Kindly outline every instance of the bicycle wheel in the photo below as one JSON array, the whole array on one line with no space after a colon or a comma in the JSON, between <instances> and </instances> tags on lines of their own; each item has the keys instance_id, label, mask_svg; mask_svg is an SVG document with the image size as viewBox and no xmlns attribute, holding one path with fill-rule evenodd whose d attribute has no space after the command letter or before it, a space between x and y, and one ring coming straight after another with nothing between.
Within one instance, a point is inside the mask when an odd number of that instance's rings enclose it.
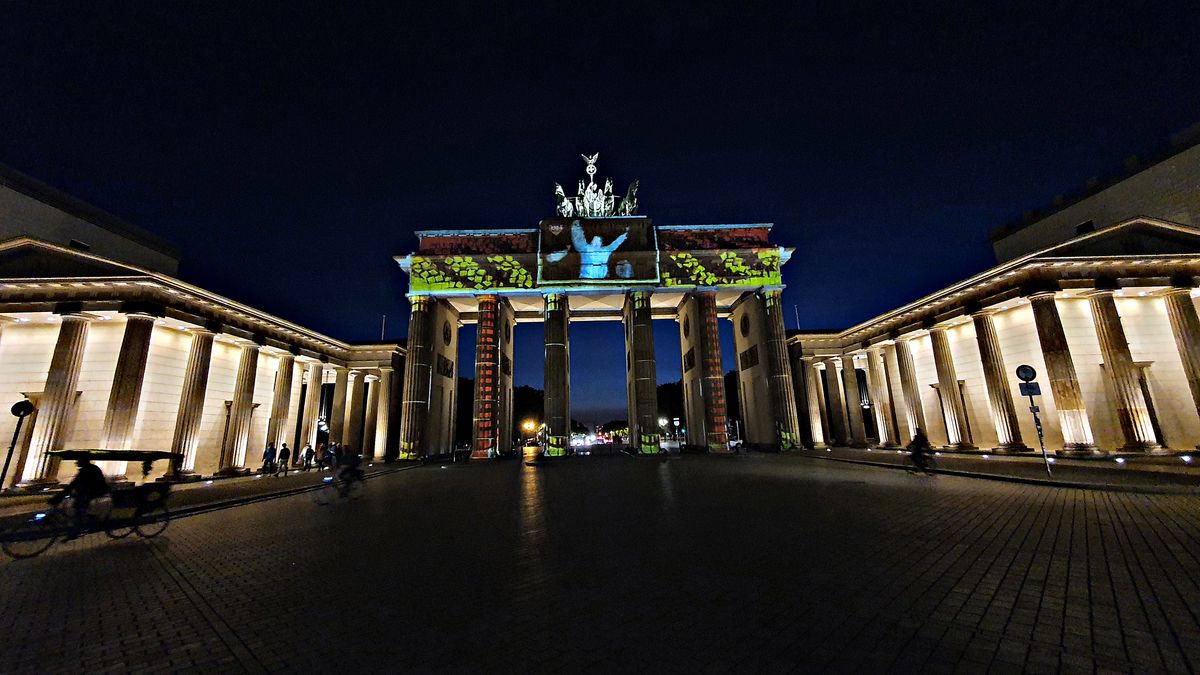
<instances>
[{"instance_id":1,"label":"bicycle wheel","mask_svg":"<svg viewBox=\"0 0 1200 675\"><path fill-rule=\"evenodd\" d=\"M169 525L170 518L169 511L165 503L159 503L135 518L134 529L140 537L147 538L158 537Z\"/></svg>"},{"instance_id":2,"label":"bicycle wheel","mask_svg":"<svg viewBox=\"0 0 1200 675\"><path fill-rule=\"evenodd\" d=\"M331 479L325 480L325 484L312 491L312 501L317 503L317 506L324 506L333 500L337 495L337 489Z\"/></svg>"},{"instance_id":3,"label":"bicycle wheel","mask_svg":"<svg viewBox=\"0 0 1200 675\"><path fill-rule=\"evenodd\" d=\"M120 539L128 536L133 533L135 529L133 520L127 517L113 517L114 506L110 503L100 519L105 533L108 537L115 539ZM128 513L128 509L122 509L123 512Z\"/></svg>"},{"instance_id":4,"label":"bicycle wheel","mask_svg":"<svg viewBox=\"0 0 1200 675\"><path fill-rule=\"evenodd\" d=\"M12 558L21 559L34 557L44 552L61 536L65 535L67 531L66 523L60 511L52 510L30 515L26 520L0 532L0 547Z\"/></svg>"}]
</instances>

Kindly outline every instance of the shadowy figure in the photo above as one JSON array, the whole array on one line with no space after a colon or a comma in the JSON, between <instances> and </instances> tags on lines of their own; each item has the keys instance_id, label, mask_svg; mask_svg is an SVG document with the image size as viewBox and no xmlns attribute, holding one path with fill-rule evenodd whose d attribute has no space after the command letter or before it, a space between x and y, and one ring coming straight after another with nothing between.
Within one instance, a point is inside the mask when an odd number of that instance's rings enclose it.
<instances>
[{"instance_id":1,"label":"shadowy figure","mask_svg":"<svg viewBox=\"0 0 1200 675\"><path fill-rule=\"evenodd\" d=\"M277 467L274 474L277 478L281 471L285 478L288 474L291 452L286 443L283 443L279 451Z\"/></svg>"},{"instance_id":2,"label":"shadowy figure","mask_svg":"<svg viewBox=\"0 0 1200 675\"><path fill-rule=\"evenodd\" d=\"M261 471L263 475L274 472L274 467L276 455L276 449L273 443L268 443L263 454L263 463Z\"/></svg>"},{"instance_id":3,"label":"shadowy figure","mask_svg":"<svg viewBox=\"0 0 1200 675\"><path fill-rule=\"evenodd\" d=\"M932 455L933 449L927 437L921 428L917 428L914 436L912 440L908 445L906 449L910 451L910 457L913 464L918 471L931 475Z\"/></svg>"},{"instance_id":4,"label":"shadowy figure","mask_svg":"<svg viewBox=\"0 0 1200 675\"><path fill-rule=\"evenodd\" d=\"M74 517L71 528L66 538L73 539L77 537L85 530L87 513L91 500L108 494L109 487L101 469L86 459L77 460L78 472L71 482L65 487L63 491L51 499L50 503L56 505L69 496L73 497Z\"/></svg>"},{"instance_id":5,"label":"shadowy figure","mask_svg":"<svg viewBox=\"0 0 1200 675\"><path fill-rule=\"evenodd\" d=\"M311 444L306 444L302 454L302 470L306 472L311 469L314 455L314 451Z\"/></svg>"}]
</instances>

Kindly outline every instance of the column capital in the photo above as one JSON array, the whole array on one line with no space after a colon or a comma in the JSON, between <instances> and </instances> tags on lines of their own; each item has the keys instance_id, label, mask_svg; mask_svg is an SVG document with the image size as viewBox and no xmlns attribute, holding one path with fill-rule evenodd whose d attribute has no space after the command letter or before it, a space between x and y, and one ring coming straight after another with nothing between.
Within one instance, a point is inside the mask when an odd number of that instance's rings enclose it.
<instances>
[{"instance_id":1,"label":"column capital","mask_svg":"<svg viewBox=\"0 0 1200 675\"><path fill-rule=\"evenodd\" d=\"M1026 293L1022 296L1027 298L1031 301L1035 300L1054 299L1059 291L1047 289L1043 289Z\"/></svg>"},{"instance_id":2,"label":"column capital","mask_svg":"<svg viewBox=\"0 0 1200 675\"><path fill-rule=\"evenodd\" d=\"M1164 290L1160 294L1164 297L1186 295L1190 297L1195 289L1191 287L1177 286L1173 286Z\"/></svg>"},{"instance_id":3,"label":"column capital","mask_svg":"<svg viewBox=\"0 0 1200 675\"><path fill-rule=\"evenodd\" d=\"M394 368L390 366L380 366L376 369L381 373L379 374L386 373L390 373L394 372Z\"/></svg>"},{"instance_id":4,"label":"column capital","mask_svg":"<svg viewBox=\"0 0 1200 675\"><path fill-rule=\"evenodd\" d=\"M364 381L369 382L377 381L380 379L378 375L371 373L367 373L364 378Z\"/></svg>"}]
</instances>

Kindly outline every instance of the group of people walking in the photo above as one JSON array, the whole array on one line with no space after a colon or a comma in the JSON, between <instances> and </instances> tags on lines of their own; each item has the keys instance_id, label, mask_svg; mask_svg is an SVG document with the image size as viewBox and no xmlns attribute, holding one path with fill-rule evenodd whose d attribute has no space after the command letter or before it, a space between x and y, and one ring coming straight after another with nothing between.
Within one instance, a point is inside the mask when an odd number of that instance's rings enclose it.
<instances>
[{"instance_id":1,"label":"group of people walking","mask_svg":"<svg viewBox=\"0 0 1200 675\"><path fill-rule=\"evenodd\" d=\"M332 443L328 446L319 442L315 451L310 444L306 443L303 449L294 454L285 441L277 450L274 443L268 443L263 453L260 474L278 476L282 474L286 478L290 467L307 472L315 466L318 470L344 465L351 456L358 461L358 455L348 446Z\"/></svg>"}]
</instances>

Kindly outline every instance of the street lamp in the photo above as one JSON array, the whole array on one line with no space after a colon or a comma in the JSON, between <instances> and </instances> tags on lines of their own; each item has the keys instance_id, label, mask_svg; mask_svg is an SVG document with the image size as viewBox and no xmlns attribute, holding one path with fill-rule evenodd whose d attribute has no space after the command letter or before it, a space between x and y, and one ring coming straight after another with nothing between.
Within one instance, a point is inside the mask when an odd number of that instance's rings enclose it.
<instances>
[{"instance_id":1,"label":"street lamp","mask_svg":"<svg viewBox=\"0 0 1200 675\"><path fill-rule=\"evenodd\" d=\"M522 425L522 429L525 431L527 436L525 440L528 442L528 436L535 432L537 427L536 423L532 420L526 420Z\"/></svg>"}]
</instances>

